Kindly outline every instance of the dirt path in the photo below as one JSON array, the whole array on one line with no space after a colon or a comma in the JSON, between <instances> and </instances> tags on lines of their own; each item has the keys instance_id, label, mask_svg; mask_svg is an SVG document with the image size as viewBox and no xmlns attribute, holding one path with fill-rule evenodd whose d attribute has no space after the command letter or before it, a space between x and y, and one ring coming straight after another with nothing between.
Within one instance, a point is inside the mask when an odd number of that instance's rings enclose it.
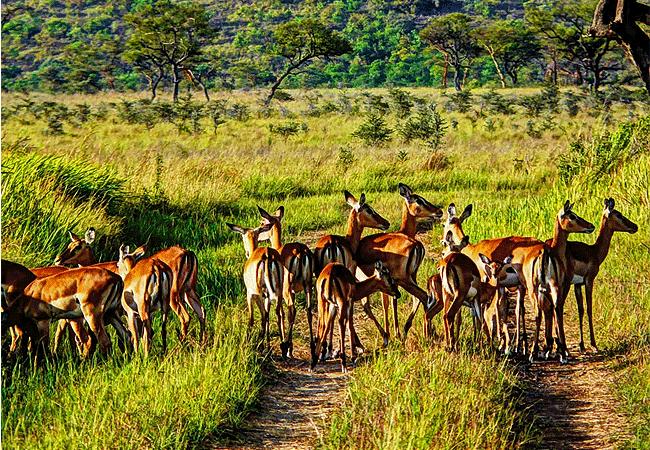
<instances>
[{"instance_id":1,"label":"dirt path","mask_svg":"<svg viewBox=\"0 0 650 450\"><path fill-rule=\"evenodd\" d=\"M314 448L322 431L325 420L344 400L349 377L341 372L339 359L320 363L313 372L309 372L310 351L307 343L308 329L299 316L304 311L299 311L298 325L294 333L294 358L284 361L279 358L280 348L273 349L273 369L265 374L266 385L261 394L258 410L249 416L246 427L232 433L225 444L206 444L201 447L208 449L302 450Z\"/></svg>"},{"instance_id":2,"label":"dirt path","mask_svg":"<svg viewBox=\"0 0 650 450\"><path fill-rule=\"evenodd\" d=\"M565 316L565 328L570 355L569 363L564 365L552 360L526 364L521 373L527 388L524 394L524 402L534 417L536 426L542 432L542 440L540 444L526 446L527 449L610 449L617 448L631 436L625 416L620 413L614 393L615 377L607 367L608 361L603 355L589 350L585 354L578 351L579 333L577 322L577 315L573 304L569 304ZM566 301L575 303L572 293Z\"/></svg>"},{"instance_id":3,"label":"dirt path","mask_svg":"<svg viewBox=\"0 0 650 450\"><path fill-rule=\"evenodd\" d=\"M603 356L592 352L581 355L577 347L578 337L576 314L568 307L566 331L571 357L567 366L555 361L541 361L534 364L522 363L520 372L526 386L523 402L530 412L542 434L541 442L525 445L524 449L614 449L630 435L624 416L617 411L617 403L613 393L614 379ZM295 346L293 359L286 361L274 358L272 371L266 374L267 384L262 393L257 411L249 416L246 427L232 433L227 444L206 443L200 448L219 449L312 449L318 441L325 420L344 400L348 376L340 372L339 360L320 363L314 373L309 372L309 350L305 339L308 335L304 318L298 314L299 321L294 340ZM372 341L366 334L375 331L374 326L365 326L366 316L357 311L357 329L363 342ZM279 355L279 349L275 349L273 355Z\"/></svg>"}]
</instances>

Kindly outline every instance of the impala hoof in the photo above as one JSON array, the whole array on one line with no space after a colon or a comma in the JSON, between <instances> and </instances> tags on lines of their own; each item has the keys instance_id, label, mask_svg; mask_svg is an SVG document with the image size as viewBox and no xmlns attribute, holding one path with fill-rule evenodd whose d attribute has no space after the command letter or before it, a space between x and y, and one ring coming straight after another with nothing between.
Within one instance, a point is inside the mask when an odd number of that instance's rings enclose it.
<instances>
[{"instance_id":1,"label":"impala hoof","mask_svg":"<svg viewBox=\"0 0 650 450\"><path fill-rule=\"evenodd\" d=\"M568 358L566 356L562 355L560 357L560 362L563 366L564 365L568 364Z\"/></svg>"},{"instance_id":2,"label":"impala hoof","mask_svg":"<svg viewBox=\"0 0 650 450\"><path fill-rule=\"evenodd\" d=\"M282 355L282 359L287 359L287 356L292 353L292 342L284 342L280 344L281 353Z\"/></svg>"}]
</instances>

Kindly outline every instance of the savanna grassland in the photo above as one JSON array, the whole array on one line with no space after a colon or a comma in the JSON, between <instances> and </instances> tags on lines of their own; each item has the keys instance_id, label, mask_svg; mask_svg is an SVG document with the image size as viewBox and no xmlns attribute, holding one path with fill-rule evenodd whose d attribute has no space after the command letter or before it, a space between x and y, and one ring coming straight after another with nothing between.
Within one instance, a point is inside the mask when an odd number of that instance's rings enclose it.
<instances>
[{"instance_id":1,"label":"savanna grassland","mask_svg":"<svg viewBox=\"0 0 650 450\"><path fill-rule=\"evenodd\" d=\"M239 429L254 408L268 367L279 354L277 343L271 359L258 353L246 336L245 291L241 277L244 253L240 236L226 228L225 221L249 227L259 225L258 205L270 211L285 205L284 238L313 244L323 234L344 234L348 210L341 190L366 194L369 203L391 223L391 231L399 228L402 201L396 190L400 181L436 205L475 206L463 228L473 241L512 234L551 238L554 216L568 198L577 213L598 226L605 198L614 197L617 209L640 226L636 235L616 234L593 290L596 339L617 380L612 388L632 430L627 448L649 448L650 425L650 231L650 107L646 98L619 90L596 94L546 88L473 92L469 99L434 89L287 91L291 96L266 108L260 91L215 93L209 105L187 97L177 107L165 101L149 104L144 95L44 96L2 95L2 257L30 267L49 264L68 241L69 229L81 236L89 226L96 229L95 251L101 260L115 260L121 242L136 246L148 241L151 252L176 244L195 251L199 261L198 291L208 314L208 345L199 347L196 317L188 341L177 342L178 320L172 316L172 343L164 355L157 335L150 358L119 356L80 361L66 348L56 361L35 370L12 363L3 334L2 437L5 448L189 448ZM466 320L458 354L448 354L442 344L423 339L420 314L405 344L394 342L351 372L344 405L324 422L318 445L324 448L511 448L536 443L540 436L531 417L519 402L524 385L513 365L476 349ZM441 224L428 224L431 230L419 236L428 251L418 275L422 287L440 259ZM566 323L578 322L572 293L567 300ZM400 299L402 324L409 299ZM379 336L367 347L381 349ZM595 235L575 237L592 244ZM578 338L568 333L569 346Z\"/></svg>"}]
</instances>

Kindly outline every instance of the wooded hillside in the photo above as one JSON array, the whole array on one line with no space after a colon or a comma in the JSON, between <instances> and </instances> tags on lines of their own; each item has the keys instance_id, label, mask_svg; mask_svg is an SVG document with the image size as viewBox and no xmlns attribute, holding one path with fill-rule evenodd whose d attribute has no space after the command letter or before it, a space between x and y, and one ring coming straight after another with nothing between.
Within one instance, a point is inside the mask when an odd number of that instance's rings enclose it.
<instances>
[{"instance_id":1,"label":"wooded hillside","mask_svg":"<svg viewBox=\"0 0 650 450\"><path fill-rule=\"evenodd\" d=\"M520 0L413 1L393 0L342 0L317 2L313 0L205 1L184 2L144 0L17 0L2 3L2 89L19 91L74 92L120 91L149 89L158 82L165 89L179 84L214 89L268 87L279 78L285 61L277 52L274 31L278 25L309 18L318 21L350 43L352 51L335 58L316 58L282 82L281 88L314 87L441 86L455 75L461 88L490 84L515 85L537 84L549 78L556 82L587 85L597 89L601 83L635 81L634 70L617 45L608 43L607 39L587 37L586 30L592 19L595 3L566 0L524 2ZM156 20L159 14L161 18L156 27L166 26L174 30L190 25L188 57L173 69L142 57L143 48L134 36L144 20ZM422 32L438 24L445 39L454 39L449 27L472 39L473 49L459 65L454 65L455 54ZM194 8L193 13L178 13L174 5Z\"/></svg>"}]
</instances>

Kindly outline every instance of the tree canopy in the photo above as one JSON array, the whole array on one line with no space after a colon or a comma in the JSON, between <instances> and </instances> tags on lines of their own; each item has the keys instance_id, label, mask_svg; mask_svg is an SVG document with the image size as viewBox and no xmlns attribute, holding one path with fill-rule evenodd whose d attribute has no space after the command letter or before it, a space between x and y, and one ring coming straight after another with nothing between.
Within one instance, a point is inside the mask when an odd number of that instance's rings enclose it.
<instances>
[{"instance_id":1,"label":"tree canopy","mask_svg":"<svg viewBox=\"0 0 650 450\"><path fill-rule=\"evenodd\" d=\"M352 48L348 40L335 31L330 30L322 23L313 19L296 20L277 26L274 32L275 45L271 49L272 54L282 57L285 61L284 68L273 84L267 99L267 104L271 101L276 91L286 77L302 68L311 61L317 58L327 59L351 52Z\"/></svg>"}]
</instances>

